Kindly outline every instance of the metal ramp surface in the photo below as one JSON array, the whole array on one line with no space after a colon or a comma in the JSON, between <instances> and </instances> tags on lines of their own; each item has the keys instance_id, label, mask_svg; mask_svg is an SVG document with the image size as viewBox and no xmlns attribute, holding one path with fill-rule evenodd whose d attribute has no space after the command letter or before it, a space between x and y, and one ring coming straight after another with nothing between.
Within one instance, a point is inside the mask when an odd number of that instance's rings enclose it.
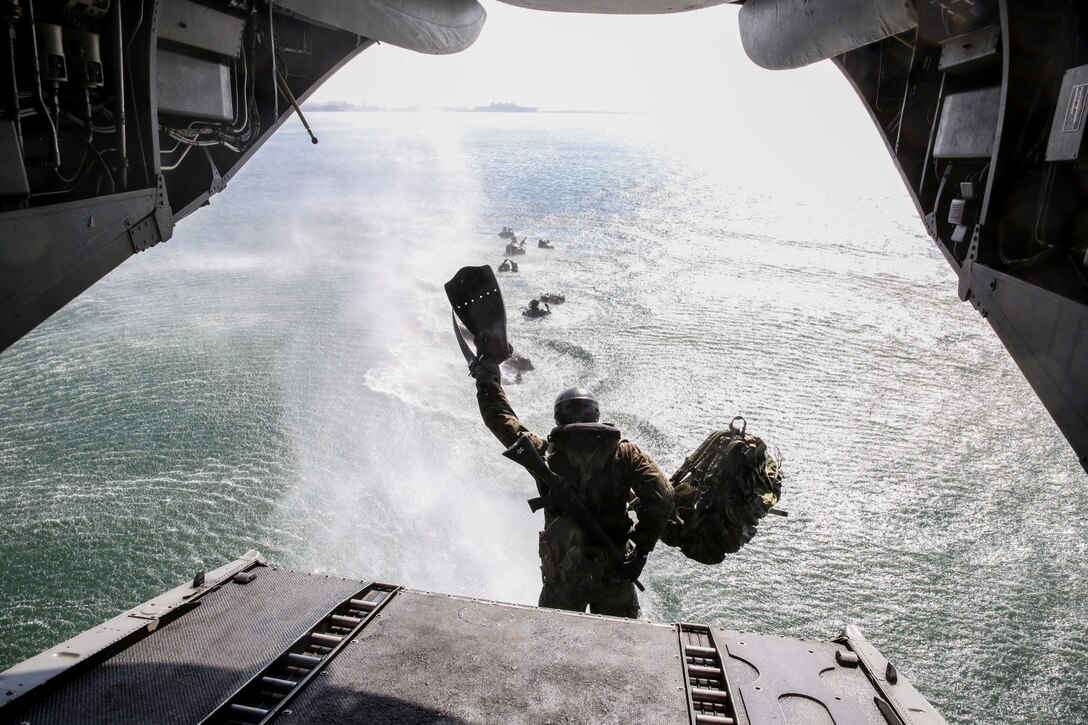
<instances>
[{"instance_id":1,"label":"metal ramp surface","mask_svg":"<svg viewBox=\"0 0 1088 725\"><path fill-rule=\"evenodd\" d=\"M442 722L451 723L685 723L688 718L676 631L670 626L590 616L403 590L328 670L328 676L320 678L295 701L291 710L312 722L356 723L360 712L366 712L368 723Z\"/></svg>"},{"instance_id":2,"label":"metal ramp surface","mask_svg":"<svg viewBox=\"0 0 1088 725\"><path fill-rule=\"evenodd\" d=\"M69 680L49 689L20 708L21 698L0 711L0 723L95 723L123 725L178 725L198 722L217 708L226 697L237 690L335 606L361 588L361 583L261 567L252 581L243 585L230 582L200 598L199 605L95 666L72 674Z\"/></svg>"},{"instance_id":3,"label":"metal ramp surface","mask_svg":"<svg viewBox=\"0 0 1088 725\"><path fill-rule=\"evenodd\" d=\"M398 723L539 725L548 723L738 725L784 723L811 725L943 725L944 721L896 670L852 627L833 643L726 631L697 624L668 625L521 606L275 569L253 553L180 587L0 673L0 724L38 725L50 723L173 724L189 723L386 724Z\"/></svg>"}]
</instances>

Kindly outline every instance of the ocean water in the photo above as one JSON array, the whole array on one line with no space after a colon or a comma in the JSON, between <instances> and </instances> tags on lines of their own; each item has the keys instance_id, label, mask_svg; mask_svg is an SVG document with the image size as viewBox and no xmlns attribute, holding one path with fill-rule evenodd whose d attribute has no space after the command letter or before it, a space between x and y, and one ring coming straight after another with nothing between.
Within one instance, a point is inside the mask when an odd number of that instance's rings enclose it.
<instances>
[{"instance_id":1,"label":"ocean water","mask_svg":"<svg viewBox=\"0 0 1088 725\"><path fill-rule=\"evenodd\" d=\"M524 505L534 487L478 420L472 384L454 341L442 285L460 266L501 262L500 227L510 225L531 240L519 274L502 276L513 344L537 366L507 392L527 426L547 432L555 392L576 383L597 391L605 414L670 473L707 434L738 416L780 451L788 478L782 505L791 516L766 520L754 542L716 568L700 565L663 546L650 557L643 606L648 618L826 639L853 621L953 723L1084 722L1088 681L1088 485L1075 457L987 325L955 296L955 278L926 235L885 154L875 143L802 150L804 139L780 141L774 150L639 115L313 113L317 147L293 124L273 137L221 196L177 227L173 240L131 260L0 356L0 669L254 547L281 566L505 601L534 603L539 587L535 536L541 520ZM562 291L568 300L543 321L522 319L519 308L544 291ZM554 252L532 248L539 237L552 239Z\"/></svg>"}]
</instances>

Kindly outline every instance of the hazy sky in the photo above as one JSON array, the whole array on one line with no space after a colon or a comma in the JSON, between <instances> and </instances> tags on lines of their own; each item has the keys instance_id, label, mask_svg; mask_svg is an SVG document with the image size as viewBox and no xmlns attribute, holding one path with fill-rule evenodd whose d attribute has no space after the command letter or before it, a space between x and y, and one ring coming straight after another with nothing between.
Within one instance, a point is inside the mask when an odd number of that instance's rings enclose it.
<instances>
[{"instance_id":1,"label":"hazy sky","mask_svg":"<svg viewBox=\"0 0 1088 725\"><path fill-rule=\"evenodd\" d=\"M736 6L722 6L670 15L644 16L604 16L533 11L487 0L483 1L489 16L478 41L463 53L445 56L427 56L384 45L367 50L315 93L314 101L340 100L378 106L473 106L505 101L550 110L582 109L647 112L681 108L728 114L738 100L792 95L812 86L846 85L829 62L799 71L773 72L762 70L746 58L739 39Z\"/></svg>"},{"instance_id":2,"label":"hazy sky","mask_svg":"<svg viewBox=\"0 0 1088 725\"><path fill-rule=\"evenodd\" d=\"M766 71L746 57L739 38L736 6L722 6L670 15L644 16L602 16L531 11L490 0L483 0L489 17L477 42L463 53L432 57L381 44L364 52L314 93L313 101L337 100L387 107L472 107L500 101L549 110L609 110L661 115L662 130L672 142L690 140L709 153L712 144L720 144L733 157L745 153L763 167L771 183L797 181L798 173L806 170L831 183L834 176L860 178L903 194L903 188L881 137L846 78L828 61L793 71Z\"/></svg>"}]
</instances>

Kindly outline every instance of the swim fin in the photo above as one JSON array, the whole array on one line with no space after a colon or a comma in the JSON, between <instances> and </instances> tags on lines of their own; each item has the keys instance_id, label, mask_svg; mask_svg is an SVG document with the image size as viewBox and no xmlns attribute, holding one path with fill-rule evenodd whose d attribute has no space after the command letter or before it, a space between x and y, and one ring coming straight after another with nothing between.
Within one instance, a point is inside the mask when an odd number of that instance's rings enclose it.
<instances>
[{"instance_id":1,"label":"swim fin","mask_svg":"<svg viewBox=\"0 0 1088 725\"><path fill-rule=\"evenodd\" d=\"M497 280L491 266L484 265L477 267L464 267L444 286L455 315L473 336L478 359L485 359L489 362L501 363L514 352L508 341L505 308Z\"/></svg>"}]
</instances>

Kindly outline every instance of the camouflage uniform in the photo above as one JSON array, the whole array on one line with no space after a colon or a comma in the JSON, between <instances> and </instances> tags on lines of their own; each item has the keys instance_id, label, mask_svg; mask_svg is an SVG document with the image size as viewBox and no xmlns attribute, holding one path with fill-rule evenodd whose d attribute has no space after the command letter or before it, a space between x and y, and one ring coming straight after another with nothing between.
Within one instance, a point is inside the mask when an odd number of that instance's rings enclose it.
<instances>
[{"instance_id":1,"label":"camouflage uniform","mask_svg":"<svg viewBox=\"0 0 1088 725\"><path fill-rule=\"evenodd\" d=\"M478 404L485 424L505 446L510 446L523 434L527 435L553 471L573 484L579 497L620 549L630 551L629 539L644 554L652 550L672 509L673 493L671 484L646 453L628 441L602 443L573 440L554 434L546 441L533 434L520 423L502 389L497 367L482 367L476 370ZM543 584L539 600L539 606L585 612L587 605L592 613L637 618L640 612L634 584L616 576L615 567L604 549L596 545L592 535L570 517L545 508L545 530L541 532L539 549ZM628 504L637 514L638 522L635 526L628 514Z\"/></svg>"}]
</instances>

